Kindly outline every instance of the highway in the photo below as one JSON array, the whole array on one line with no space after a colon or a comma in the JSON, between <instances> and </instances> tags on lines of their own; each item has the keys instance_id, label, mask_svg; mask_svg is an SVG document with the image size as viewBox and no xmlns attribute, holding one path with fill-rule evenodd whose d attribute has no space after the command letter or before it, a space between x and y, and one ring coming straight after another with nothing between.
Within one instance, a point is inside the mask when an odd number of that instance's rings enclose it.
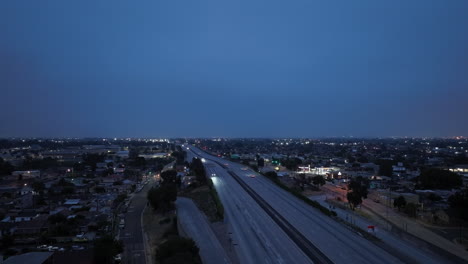
<instances>
[{"instance_id":1,"label":"highway","mask_svg":"<svg viewBox=\"0 0 468 264\"><path fill-rule=\"evenodd\" d=\"M203 158L213 160L221 163L235 174L275 210L334 263L402 263L401 261L349 229L326 216L316 209L308 205L277 186L269 180L262 176L257 174L250 170L243 170L243 165L227 161L207 154L194 147L190 146L190 149ZM228 197L237 196L237 192L230 192L223 189L228 189L224 185L229 184L231 189L241 188L237 182L231 177L224 177L228 174L226 169L217 166L215 172L221 176L223 182L219 190L220 194ZM252 174L256 174L254 178L248 176ZM214 183L218 190L217 183ZM252 206L249 202L247 206ZM280 240L285 238L276 238Z\"/></svg>"},{"instance_id":2,"label":"highway","mask_svg":"<svg viewBox=\"0 0 468 264\"><path fill-rule=\"evenodd\" d=\"M228 227L232 243L231 242L232 249L236 251L240 263L250 263L254 264L263 263L313 263L276 223L271 218L239 184L231 177L227 171L217 164L206 160L205 166L209 175L217 175L211 178L223 204L225 211L225 222ZM187 159L190 161L194 155L191 151L187 151Z\"/></svg>"}]
</instances>

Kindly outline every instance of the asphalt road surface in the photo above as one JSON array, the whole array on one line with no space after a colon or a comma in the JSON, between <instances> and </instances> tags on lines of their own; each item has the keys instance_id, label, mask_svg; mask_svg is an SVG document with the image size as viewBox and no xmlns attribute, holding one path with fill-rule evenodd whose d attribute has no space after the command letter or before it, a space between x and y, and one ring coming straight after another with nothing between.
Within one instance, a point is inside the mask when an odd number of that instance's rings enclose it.
<instances>
[{"instance_id":1,"label":"asphalt road surface","mask_svg":"<svg viewBox=\"0 0 468 264\"><path fill-rule=\"evenodd\" d=\"M187 235L195 241L200 250L199 253L202 260L203 264L226 264L231 263L224 249L208 223L208 219L202 214L191 199L180 197L178 197L176 201L177 213L179 224Z\"/></svg>"},{"instance_id":2,"label":"asphalt road surface","mask_svg":"<svg viewBox=\"0 0 468 264\"><path fill-rule=\"evenodd\" d=\"M240 177L246 184L260 196L323 253L335 263L367 263L371 264L382 263L402 263L401 261L354 232L323 214L274 184L268 179L249 170L244 170L242 165L224 160L207 154L194 147L190 146L192 152L206 159L215 160L224 164L230 170ZM260 223L259 219L262 214L261 209L256 206L255 202L244 195L238 195L243 191L239 184L228 174L226 169L216 165L214 171L219 179L213 180L225 207L230 207L232 203L238 205L240 210L251 207L256 214L249 216L252 223ZM277 235L282 231L274 232L270 230L264 233L266 241L275 241L279 247L284 246L289 237ZM284 251L275 251L277 259L284 257ZM300 263L293 258L293 262L287 261L283 263ZM241 197L246 200L230 202ZM241 251L239 255L249 256L245 252ZM257 258L257 263L266 263ZM254 173L256 177L249 177ZM236 222L242 222L236 218ZM294 248L290 244L288 247ZM238 213L246 213L242 211ZM269 221L265 219L261 221Z\"/></svg>"},{"instance_id":3,"label":"asphalt road surface","mask_svg":"<svg viewBox=\"0 0 468 264\"><path fill-rule=\"evenodd\" d=\"M231 238L231 248L236 251L240 263L244 264L275 263L313 263L286 234L256 202L232 177L227 171L217 164L208 161L205 163L208 175L217 174L212 179L215 187L223 204L225 211L225 221L228 227ZM187 157L190 161L194 154L188 151Z\"/></svg>"},{"instance_id":4,"label":"asphalt road surface","mask_svg":"<svg viewBox=\"0 0 468 264\"><path fill-rule=\"evenodd\" d=\"M146 264L146 258L144 244L144 240L141 223L141 216L147 202L146 193L150 189L151 185L151 180L140 192L136 193L130 201L127 212L125 216L125 227L120 230L120 238L124 244L124 250L122 259L122 263L131 264Z\"/></svg>"},{"instance_id":5,"label":"asphalt road surface","mask_svg":"<svg viewBox=\"0 0 468 264\"><path fill-rule=\"evenodd\" d=\"M375 235L388 245L396 249L403 254L406 255L408 260L413 258L414 262L427 264L448 263L452 263L442 257L427 249L422 246L418 246L413 243L410 243L397 237L391 233L382 228L378 228ZM348 211L338 208L335 209L335 210L340 218L344 220L348 221L359 227L363 229L370 225L376 226L376 222L352 213ZM319 202L325 206L329 206L325 201L326 195L322 195L313 197L313 199Z\"/></svg>"}]
</instances>

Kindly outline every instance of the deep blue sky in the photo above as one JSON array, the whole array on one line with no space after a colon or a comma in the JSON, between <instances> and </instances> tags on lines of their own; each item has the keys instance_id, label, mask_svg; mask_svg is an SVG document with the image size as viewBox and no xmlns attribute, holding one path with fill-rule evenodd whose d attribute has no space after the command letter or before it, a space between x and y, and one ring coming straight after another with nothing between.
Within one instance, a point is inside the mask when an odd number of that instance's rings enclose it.
<instances>
[{"instance_id":1,"label":"deep blue sky","mask_svg":"<svg viewBox=\"0 0 468 264\"><path fill-rule=\"evenodd\" d=\"M137 137L218 136L237 137L396 136L445 136L468 135L468 0L423 0L297 1L253 0L243 1L204 0L126 1L65 1L27 1L0 1L0 137L13 136L54 137L58 136Z\"/></svg>"}]
</instances>

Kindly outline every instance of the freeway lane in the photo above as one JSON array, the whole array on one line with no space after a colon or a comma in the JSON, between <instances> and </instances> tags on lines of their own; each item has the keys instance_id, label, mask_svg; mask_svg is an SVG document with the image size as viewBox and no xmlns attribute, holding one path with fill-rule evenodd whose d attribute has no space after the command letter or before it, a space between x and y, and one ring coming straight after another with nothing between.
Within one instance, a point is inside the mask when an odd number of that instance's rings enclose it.
<instances>
[{"instance_id":1,"label":"freeway lane","mask_svg":"<svg viewBox=\"0 0 468 264\"><path fill-rule=\"evenodd\" d=\"M194 148L194 149L200 156L218 161L227 164L230 169L235 173L259 195L266 201L290 223L335 263L401 263L399 260L385 251L353 232L293 196L262 176L257 175L257 177L253 178L248 177L240 164L234 163L209 155Z\"/></svg>"},{"instance_id":2,"label":"freeway lane","mask_svg":"<svg viewBox=\"0 0 468 264\"><path fill-rule=\"evenodd\" d=\"M208 175L217 174L212 179L215 187L219 195L225 209L225 221L229 230L232 234L232 245L238 256L241 263L313 263L252 198L224 169L217 164L209 161L205 163ZM188 152L187 157L190 161L194 153Z\"/></svg>"},{"instance_id":3,"label":"freeway lane","mask_svg":"<svg viewBox=\"0 0 468 264\"><path fill-rule=\"evenodd\" d=\"M329 257L337 263L398 263L399 261L395 258L365 239L324 215L285 191L272 184L268 179L258 176L250 184L258 193L268 201L274 201L273 207L284 215L289 221L293 225L298 229Z\"/></svg>"},{"instance_id":4,"label":"freeway lane","mask_svg":"<svg viewBox=\"0 0 468 264\"><path fill-rule=\"evenodd\" d=\"M218 239L211 228L205 215L203 215L192 200L187 198L178 197L176 201L177 213L178 221L184 232L195 241L200 250L199 251L200 256L204 264L231 264L224 249L221 245Z\"/></svg>"}]
</instances>

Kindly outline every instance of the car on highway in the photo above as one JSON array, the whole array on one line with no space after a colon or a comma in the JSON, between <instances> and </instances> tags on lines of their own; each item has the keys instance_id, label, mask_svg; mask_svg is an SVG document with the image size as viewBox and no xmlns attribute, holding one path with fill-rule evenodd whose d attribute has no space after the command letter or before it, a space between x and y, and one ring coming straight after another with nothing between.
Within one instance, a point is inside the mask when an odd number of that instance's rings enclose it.
<instances>
[{"instance_id":1,"label":"car on highway","mask_svg":"<svg viewBox=\"0 0 468 264\"><path fill-rule=\"evenodd\" d=\"M47 247L47 248L49 252L58 251L65 251L63 250L65 249L54 246L51 246Z\"/></svg>"},{"instance_id":2,"label":"car on highway","mask_svg":"<svg viewBox=\"0 0 468 264\"><path fill-rule=\"evenodd\" d=\"M247 167L243 167L243 168L240 169L244 171L248 170L248 168Z\"/></svg>"},{"instance_id":3,"label":"car on highway","mask_svg":"<svg viewBox=\"0 0 468 264\"><path fill-rule=\"evenodd\" d=\"M253 178L257 177L256 176L255 174L249 174L248 177Z\"/></svg>"}]
</instances>

